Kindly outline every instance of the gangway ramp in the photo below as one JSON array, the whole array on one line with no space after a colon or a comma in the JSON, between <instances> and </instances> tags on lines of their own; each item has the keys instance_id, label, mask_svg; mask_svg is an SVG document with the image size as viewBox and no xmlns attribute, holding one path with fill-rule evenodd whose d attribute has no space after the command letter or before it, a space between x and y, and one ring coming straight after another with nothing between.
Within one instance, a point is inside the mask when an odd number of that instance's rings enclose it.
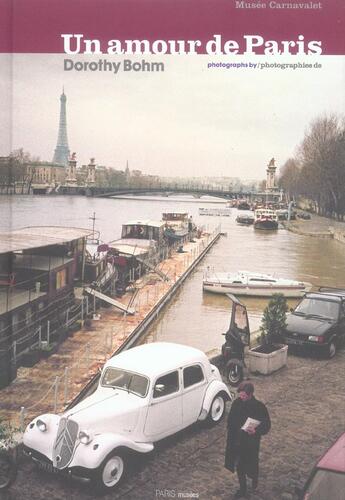
<instances>
[{"instance_id":1,"label":"gangway ramp","mask_svg":"<svg viewBox=\"0 0 345 500\"><path fill-rule=\"evenodd\" d=\"M168 275L164 273L160 270L154 265L138 257L136 257L136 260L142 264L155 273L163 279L163 281L169 281L170 279Z\"/></svg>"},{"instance_id":2,"label":"gangway ramp","mask_svg":"<svg viewBox=\"0 0 345 500\"><path fill-rule=\"evenodd\" d=\"M114 299L94 289L88 287L83 290L90 295L97 297L99 299L104 301L125 312L132 315L135 313L135 309L131 307L129 307Z\"/></svg>"}]
</instances>

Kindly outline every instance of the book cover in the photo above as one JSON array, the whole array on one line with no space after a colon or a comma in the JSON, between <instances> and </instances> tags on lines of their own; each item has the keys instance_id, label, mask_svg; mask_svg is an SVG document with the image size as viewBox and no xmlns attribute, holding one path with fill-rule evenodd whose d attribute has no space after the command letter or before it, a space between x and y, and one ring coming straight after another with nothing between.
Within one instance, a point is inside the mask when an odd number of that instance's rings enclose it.
<instances>
[{"instance_id":1,"label":"book cover","mask_svg":"<svg viewBox=\"0 0 345 500\"><path fill-rule=\"evenodd\" d=\"M222 294L203 291L204 272L236 275L244 269L262 282L273 277L317 287L343 287L345 282L344 251L344 89L345 67L344 5L341 0L314 1L250 0L2 0L0 22L1 99L0 168L0 421L13 423L21 437L23 430L40 415L61 415L78 398L92 395L104 363L117 351L136 343L169 342L195 347L214 360L220 353L230 318L230 300ZM164 428L151 449L143 450L141 441L122 440L116 448L125 449L125 459L104 462L113 449L94 468L116 489L105 489L105 498L151 499L158 498L227 498L237 490L237 479L223 467L226 438L226 417L217 426L183 425L184 419L199 407L198 416L211 412L211 402L201 406L203 381L195 370L191 376L195 388L188 393L181 371L175 403L155 420L156 429ZM288 367L267 377L250 374L257 398L264 401L272 417L272 431L262 439L259 499L293 498L295 484L304 482L317 457L343 429L339 428L345 404L332 405L332 397L345 389L341 374L344 352L336 342L331 360L289 355ZM93 487L52 474L63 454L48 454L39 474L33 472L28 456L20 462L18 478L9 491L18 499L46 496L71 499L92 498L99 494ZM252 339L257 338L267 297L245 297ZM281 212L272 231L260 231L252 227L254 206ZM149 418L150 406L120 422L130 436ZM92 428L79 428L72 447L85 445L85 457L97 443ZM154 383L161 394L173 384L172 368ZM315 394L328 392L331 384L335 392L315 402ZM55 416L40 424L44 436ZM129 395L133 378L120 387ZM136 386L139 399L143 381L139 378ZM296 295L288 303L290 309L297 305ZM114 478L126 472L119 485ZM303 432L296 436L296 421ZM332 424L325 416L332 412ZM314 330L321 327L315 318Z\"/></svg>"}]
</instances>

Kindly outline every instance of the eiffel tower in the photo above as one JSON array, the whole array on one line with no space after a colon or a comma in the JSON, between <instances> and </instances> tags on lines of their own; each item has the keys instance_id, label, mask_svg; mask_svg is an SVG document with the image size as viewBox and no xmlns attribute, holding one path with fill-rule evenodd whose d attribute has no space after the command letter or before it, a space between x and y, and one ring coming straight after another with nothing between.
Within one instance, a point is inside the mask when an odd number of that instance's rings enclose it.
<instances>
[{"instance_id":1,"label":"eiffel tower","mask_svg":"<svg viewBox=\"0 0 345 500\"><path fill-rule=\"evenodd\" d=\"M66 101L67 99L63 88L63 91L60 97L60 110L59 129L58 134L57 145L54 152L53 162L62 165L67 166L70 152L68 145L67 131L66 110Z\"/></svg>"}]
</instances>

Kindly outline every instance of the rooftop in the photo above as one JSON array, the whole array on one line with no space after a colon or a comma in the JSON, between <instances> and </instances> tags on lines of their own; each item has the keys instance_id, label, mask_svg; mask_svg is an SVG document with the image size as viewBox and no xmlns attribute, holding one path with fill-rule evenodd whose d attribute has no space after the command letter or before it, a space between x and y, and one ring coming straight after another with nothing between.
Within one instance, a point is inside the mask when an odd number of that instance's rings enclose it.
<instances>
[{"instance_id":1,"label":"rooftop","mask_svg":"<svg viewBox=\"0 0 345 500\"><path fill-rule=\"evenodd\" d=\"M160 227L164 225L165 224L161 221L149 220L150 219L146 220L142 220L130 221L125 223L124 226L136 225L145 226L156 227Z\"/></svg>"},{"instance_id":2,"label":"rooftop","mask_svg":"<svg viewBox=\"0 0 345 500\"><path fill-rule=\"evenodd\" d=\"M72 227L52 226L35 226L31 227L27 227L13 231L0 233L0 254L17 251L45 247L50 245L63 244L74 240L92 235L92 230Z\"/></svg>"},{"instance_id":3,"label":"rooftop","mask_svg":"<svg viewBox=\"0 0 345 500\"><path fill-rule=\"evenodd\" d=\"M201 362L203 363L208 362L207 356L201 351L195 348L180 344L160 342L153 342L155 343L144 344L130 349L111 358L106 364L106 366L113 366L149 376L163 374L187 364Z\"/></svg>"}]
</instances>

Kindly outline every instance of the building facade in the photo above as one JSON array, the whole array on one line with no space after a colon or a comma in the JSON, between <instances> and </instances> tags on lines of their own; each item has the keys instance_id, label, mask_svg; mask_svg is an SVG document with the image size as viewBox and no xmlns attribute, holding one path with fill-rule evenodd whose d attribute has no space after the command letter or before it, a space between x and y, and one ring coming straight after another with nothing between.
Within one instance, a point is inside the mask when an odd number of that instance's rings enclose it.
<instances>
[{"instance_id":1,"label":"building facade","mask_svg":"<svg viewBox=\"0 0 345 500\"><path fill-rule=\"evenodd\" d=\"M31 162L26 165L27 175L30 179L32 184L38 184L53 185L64 184L66 175L64 166L48 162Z\"/></svg>"}]
</instances>

